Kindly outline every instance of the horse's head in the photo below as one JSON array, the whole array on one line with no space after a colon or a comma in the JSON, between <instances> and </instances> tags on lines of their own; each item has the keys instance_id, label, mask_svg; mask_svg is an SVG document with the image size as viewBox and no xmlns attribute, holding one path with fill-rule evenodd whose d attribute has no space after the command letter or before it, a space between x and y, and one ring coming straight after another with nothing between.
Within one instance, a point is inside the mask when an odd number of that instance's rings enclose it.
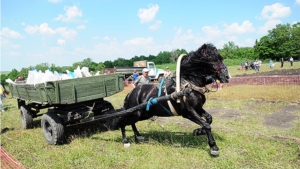
<instances>
[{"instance_id":1,"label":"horse's head","mask_svg":"<svg viewBox=\"0 0 300 169\"><path fill-rule=\"evenodd\" d=\"M216 80L217 78L220 82L221 83L228 83L230 78L230 74L229 73L226 65L222 62L218 62L218 63L214 65L214 70L215 68L214 76Z\"/></svg>"},{"instance_id":2,"label":"horse's head","mask_svg":"<svg viewBox=\"0 0 300 169\"><path fill-rule=\"evenodd\" d=\"M215 46L211 44L203 44L197 51L189 53L187 57L183 60L181 64L182 74L186 76L184 77L194 76L190 79L197 77L211 77L215 79L217 79L222 83L228 83L229 81L230 76L228 70L226 66L223 62L223 58L220 54Z\"/></svg>"},{"instance_id":3,"label":"horse's head","mask_svg":"<svg viewBox=\"0 0 300 169\"><path fill-rule=\"evenodd\" d=\"M223 61L223 57L220 54L215 46L211 44L204 44L199 48L197 52L200 52L203 58L207 64L206 65L207 69L207 73L215 79L217 79L222 83L228 83L230 78L230 75L228 71L227 67Z\"/></svg>"}]
</instances>

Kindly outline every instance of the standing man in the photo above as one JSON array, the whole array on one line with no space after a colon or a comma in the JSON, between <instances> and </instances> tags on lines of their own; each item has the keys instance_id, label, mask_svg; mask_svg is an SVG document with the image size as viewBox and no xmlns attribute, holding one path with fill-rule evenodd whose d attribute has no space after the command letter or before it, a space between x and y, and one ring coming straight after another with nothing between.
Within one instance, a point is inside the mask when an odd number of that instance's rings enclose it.
<instances>
[{"instance_id":1,"label":"standing man","mask_svg":"<svg viewBox=\"0 0 300 169\"><path fill-rule=\"evenodd\" d=\"M171 74L171 70L170 72L169 67L166 67L166 69L164 73L164 77L167 79L169 79Z\"/></svg>"},{"instance_id":2,"label":"standing man","mask_svg":"<svg viewBox=\"0 0 300 169\"><path fill-rule=\"evenodd\" d=\"M284 63L284 59L282 57L281 59L281 68L282 68Z\"/></svg>"},{"instance_id":3,"label":"standing man","mask_svg":"<svg viewBox=\"0 0 300 169\"><path fill-rule=\"evenodd\" d=\"M293 65L293 59L294 58L290 57L290 63L292 67Z\"/></svg>"},{"instance_id":4,"label":"standing man","mask_svg":"<svg viewBox=\"0 0 300 169\"><path fill-rule=\"evenodd\" d=\"M141 85L146 84L150 84L151 80L148 76L149 70L146 68L145 67L142 71L142 76L138 76L138 77L134 82L135 87Z\"/></svg>"},{"instance_id":5,"label":"standing man","mask_svg":"<svg viewBox=\"0 0 300 169\"><path fill-rule=\"evenodd\" d=\"M139 74L136 70L137 69L134 69L133 74L133 81L134 81L138 78Z\"/></svg>"}]
</instances>

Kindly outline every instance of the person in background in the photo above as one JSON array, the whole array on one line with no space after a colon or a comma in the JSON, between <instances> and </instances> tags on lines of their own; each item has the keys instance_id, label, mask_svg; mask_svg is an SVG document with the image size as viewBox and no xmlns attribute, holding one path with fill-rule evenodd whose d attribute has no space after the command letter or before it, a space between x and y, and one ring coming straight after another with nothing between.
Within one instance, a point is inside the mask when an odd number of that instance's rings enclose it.
<instances>
[{"instance_id":1,"label":"person in background","mask_svg":"<svg viewBox=\"0 0 300 169\"><path fill-rule=\"evenodd\" d=\"M134 87L145 84L150 84L151 80L148 76L149 70L146 68L145 67L142 71L142 76L138 76L138 77L134 82Z\"/></svg>"},{"instance_id":2,"label":"person in background","mask_svg":"<svg viewBox=\"0 0 300 169\"><path fill-rule=\"evenodd\" d=\"M261 66L262 62L263 61L259 60L257 62L257 68L258 72Z\"/></svg>"},{"instance_id":3,"label":"person in background","mask_svg":"<svg viewBox=\"0 0 300 169\"><path fill-rule=\"evenodd\" d=\"M253 63L254 67L254 71L256 72L258 68L258 61L256 59Z\"/></svg>"},{"instance_id":4,"label":"person in background","mask_svg":"<svg viewBox=\"0 0 300 169\"><path fill-rule=\"evenodd\" d=\"M290 63L292 67L293 65L293 57L290 57Z\"/></svg>"},{"instance_id":5,"label":"person in background","mask_svg":"<svg viewBox=\"0 0 300 169\"><path fill-rule=\"evenodd\" d=\"M138 78L139 74L136 70L137 69L134 69L133 74L133 81L134 81Z\"/></svg>"},{"instance_id":6,"label":"person in background","mask_svg":"<svg viewBox=\"0 0 300 169\"><path fill-rule=\"evenodd\" d=\"M170 72L169 67L166 67L166 69L164 73L164 77L167 79L169 79L171 74L171 70Z\"/></svg>"},{"instance_id":7,"label":"person in background","mask_svg":"<svg viewBox=\"0 0 300 169\"><path fill-rule=\"evenodd\" d=\"M269 62L270 69L272 69L273 65L273 62L271 58Z\"/></svg>"},{"instance_id":8,"label":"person in background","mask_svg":"<svg viewBox=\"0 0 300 169\"><path fill-rule=\"evenodd\" d=\"M281 69L283 67L284 63L284 59L282 57L281 59Z\"/></svg>"},{"instance_id":9,"label":"person in background","mask_svg":"<svg viewBox=\"0 0 300 169\"><path fill-rule=\"evenodd\" d=\"M247 60L245 63L245 70L247 71L249 68L249 64Z\"/></svg>"},{"instance_id":10,"label":"person in background","mask_svg":"<svg viewBox=\"0 0 300 169\"><path fill-rule=\"evenodd\" d=\"M245 63L243 62L241 62L241 70L244 70Z\"/></svg>"},{"instance_id":11,"label":"person in background","mask_svg":"<svg viewBox=\"0 0 300 169\"><path fill-rule=\"evenodd\" d=\"M5 110L3 106L2 101L4 101L6 98L6 94L4 86L1 82L0 85L0 111L4 112Z\"/></svg>"}]
</instances>

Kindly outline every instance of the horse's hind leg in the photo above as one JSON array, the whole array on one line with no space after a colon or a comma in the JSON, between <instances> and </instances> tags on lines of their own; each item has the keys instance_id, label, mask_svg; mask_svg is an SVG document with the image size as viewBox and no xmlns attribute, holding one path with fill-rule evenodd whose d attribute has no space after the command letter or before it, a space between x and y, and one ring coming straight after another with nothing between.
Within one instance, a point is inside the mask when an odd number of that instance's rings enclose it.
<instances>
[{"instance_id":1,"label":"horse's hind leg","mask_svg":"<svg viewBox=\"0 0 300 169\"><path fill-rule=\"evenodd\" d=\"M133 124L131 125L134 132L135 137L135 141L137 142L144 141L144 137L141 135L137 129L135 124Z\"/></svg>"},{"instance_id":2,"label":"horse's hind leg","mask_svg":"<svg viewBox=\"0 0 300 169\"><path fill-rule=\"evenodd\" d=\"M125 148L126 148L130 147L130 143L126 137L125 128L127 126L123 126L123 125L119 128L121 128L122 136L124 147Z\"/></svg>"}]
</instances>

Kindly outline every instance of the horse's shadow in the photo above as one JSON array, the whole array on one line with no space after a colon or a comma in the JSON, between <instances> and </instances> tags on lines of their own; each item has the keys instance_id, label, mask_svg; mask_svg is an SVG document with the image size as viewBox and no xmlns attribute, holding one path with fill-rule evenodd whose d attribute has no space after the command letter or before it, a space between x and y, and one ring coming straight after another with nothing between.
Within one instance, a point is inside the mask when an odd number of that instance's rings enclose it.
<instances>
[{"instance_id":1,"label":"horse's shadow","mask_svg":"<svg viewBox=\"0 0 300 169\"><path fill-rule=\"evenodd\" d=\"M207 145L207 135L193 136L192 131L188 132L177 132L162 130L164 131L158 130L152 130L150 129L145 131L141 130L141 132L144 138L144 141L139 141L135 139L134 135L128 135L127 139L132 143L141 144L154 144L158 143L165 146L169 146L181 148L200 148L205 150ZM71 127L67 128L66 133L66 144L70 144L73 139L90 137L93 139L97 140L110 142L111 141L117 142L123 144L122 136L121 135L121 130L117 129L120 133L120 137L116 139L109 139L101 137L101 133L112 131L112 130L106 128L103 124L99 124L95 123L96 124L90 124L84 126L76 127ZM225 139L215 132L213 134L217 141L222 141ZM92 137L95 134L99 134L100 132L100 137ZM126 131L132 131L130 128Z\"/></svg>"}]
</instances>

